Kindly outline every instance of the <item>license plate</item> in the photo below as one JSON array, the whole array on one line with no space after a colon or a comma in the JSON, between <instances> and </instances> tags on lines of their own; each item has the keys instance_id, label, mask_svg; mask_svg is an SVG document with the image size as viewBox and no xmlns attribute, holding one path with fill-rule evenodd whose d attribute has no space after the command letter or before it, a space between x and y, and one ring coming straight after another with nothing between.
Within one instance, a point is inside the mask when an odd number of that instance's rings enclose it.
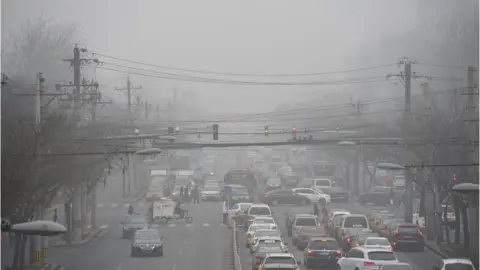
<instances>
[{"instance_id":1,"label":"license plate","mask_svg":"<svg viewBox=\"0 0 480 270\"><path fill-rule=\"evenodd\" d=\"M404 238L409 239L414 238L411 236L404 236Z\"/></svg>"},{"instance_id":2,"label":"license plate","mask_svg":"<svg viewBox=\"0 0 480 270\"><path fill-rule=\"evenodd\" d=\"M327 251L322 251L321 250L320 255L324 256L328 256L329 254L329 252Z\"/></svg>"}]
</instances>

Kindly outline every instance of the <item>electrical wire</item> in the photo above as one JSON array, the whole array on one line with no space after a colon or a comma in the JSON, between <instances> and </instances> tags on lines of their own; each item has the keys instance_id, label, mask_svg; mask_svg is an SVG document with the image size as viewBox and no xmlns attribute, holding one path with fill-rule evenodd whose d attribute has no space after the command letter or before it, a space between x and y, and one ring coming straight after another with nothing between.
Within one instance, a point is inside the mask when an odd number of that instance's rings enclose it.
<instances>
[{"instance_id":1,"label":"electrical wire","mask_svg":"<svg viewBox=\"0 0 480 270\"><path fill-rule=\"evenodd\" d=\"M141 65L154 67L173 70L198 73L218 75L237 76L267 77L290 77L307 76L326 75L346 73L354 72L363 71L381 68L392 66L396 65L396 63L385 64L381 65L352 69L333 71L323 72L303 73L289 74L287 73L283 74L279 73L273 74L267 74L245 73L232 73L211 71L192 69L181 68L169 66L153 64L146 63L107 55L93 52L91 56L95 56L95 55L120 61L125 62Z\"/></svg>"},{"instance_id":2,"label":"electrical wire","mask_svg":"<svg viewBox=\"0 0 480 270\"><path fill-rule=\"evenodd\" d=\"M370 83L385 82L384 77L377 77L359 78L348 80L326 81L297 82L264 82L246 81L224 80L207 78L183 76L172 76L153 74L149 74L140 72L125 70L118 69L99 66L98 69L135 75L147 77L178 81L191 82L205 83L220 84L243 85L258 86L302 86L325 85L338 85L355 84Z\"/></svg>"},{"instance_id":3,"label":"electrical wire","mask_svg":"<svg viewBox=\"0 0 480 270\"><path fill-rule=\"evenodd\" d=\"M438 64L425 63L420 62L416 62L415 64L424 66L437 67L441 68L458 69L468 69L468 66L456 66L452 65Z\"/></svg>"}]
</instances>

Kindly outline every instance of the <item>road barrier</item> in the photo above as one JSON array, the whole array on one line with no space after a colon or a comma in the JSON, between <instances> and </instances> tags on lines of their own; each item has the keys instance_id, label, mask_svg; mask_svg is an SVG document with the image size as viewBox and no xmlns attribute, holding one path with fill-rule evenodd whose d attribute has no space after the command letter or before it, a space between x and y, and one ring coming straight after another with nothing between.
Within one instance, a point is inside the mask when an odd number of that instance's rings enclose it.
<instances>
[{"instance_id":1,"label":"road barrier","mask_svg":"<svg viewBox=\"0 0 480 270\"><path fill-rule=\"evenodd\" d=\"M240 263L239 247L237 243L237 236L238 238L237 231L237 225L235 221L236 220L230 219L229 224L229 226L232 230L233 243L232 247L233 255L233 264L234 270L242 270L241 261Z\"/></svg>"}]
</instances>

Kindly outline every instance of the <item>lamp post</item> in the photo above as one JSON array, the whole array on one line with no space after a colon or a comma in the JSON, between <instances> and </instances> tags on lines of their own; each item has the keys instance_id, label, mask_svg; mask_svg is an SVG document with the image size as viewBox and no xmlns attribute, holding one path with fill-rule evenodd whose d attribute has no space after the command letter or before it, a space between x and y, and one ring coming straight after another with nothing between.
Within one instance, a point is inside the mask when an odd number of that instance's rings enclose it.
<instances>
[{"instance_id":1,"label":"lamp post","mask_svg":"<svg viewBox=\"0 0 480 270\"><path fill-rule=\"evenodd\" d=\"M360 165L362 157L361 156L361 151L362 150L357 147L357 143L353 141L341 141L337 143L339 144L337 145L345 147L350 147L354 148L355 153L354 158L354 168L353 177L352 174L353 173L349 173L348 185L346 185L350 188L351 184L353 184L353 194L357 195L357 197L360 193L360 180L363 179L363 174L361 178L360 175ZM349 167L349 172L350 172L350 168Z\"/></svg>"}]
</instances>

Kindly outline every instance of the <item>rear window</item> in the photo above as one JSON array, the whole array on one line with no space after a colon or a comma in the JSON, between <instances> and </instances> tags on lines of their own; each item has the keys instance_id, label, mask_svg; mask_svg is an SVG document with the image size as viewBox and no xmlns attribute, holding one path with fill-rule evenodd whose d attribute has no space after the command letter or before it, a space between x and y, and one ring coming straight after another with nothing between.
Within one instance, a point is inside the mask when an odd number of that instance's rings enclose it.
<instances>
[{"instance_id":1,"label":"rear window","mask_svg":"<svg viewBox=\"0 0 480 270\"><path fill-rule=\"evenodd\" d=\"M295 225L298 226L317 226L317 224L316 219L312 218L297 218L296 221Z\"/></svg>"},{"instance_id":2,"label":"rear window","mask_svg":"<svg viewBox=\"0 0 480 270\"><path fill-rule=\"evenodd\" d=\"M418 228L415 226L399 226L398 228L400 233L415 234L419 233L418 232Z\"/></svg>"},{"instance_id":3,"label":"rear window","mask_svg":"<svg viewBox=\"0 0 480 270\"><path fill-rule=\"evenodd\" d=\"M276 231L257 231L255 235L257 237L265 237L274 236L278 236L278 232Z\"/></svg>"},{"instance_id":4,"label":"rear window","mask_svg":"<svg viewBox=\"0 0 480 270\"><path fill-rule=\"evenodd\" d=\"M338 241L330 240L315 240L309 243L309 249L316 250L324 250L322 249L329 250L336 250L341 248L337 242Z\"/></svg>"},{"instance_id":5,"label":"rear window","mask_svg":"<svg viewBox=\"0 0 480 270\"><path fill-rule=\"evenodd\" d=\"M368 239L365 241L365 245L390 245L390 242L386 239Z\"/></svg>"},{"instance_id":6,"label":"rear window","mask_svg":"<svg viewBox=\"0 0 480 270\"><path fill-rule=\"evenodd\" d=\"M275 221L272 219L255 219L254 222L256 224L260 223L263 224L275 224Z\"/></svg>"},{"instance_id":7,"label":"rear window","mask_svg":"<svg viewBox=\"0 0 480 270\"><path fill-rule=\"evenodd\" d=\"M264 246L259 248L258 251L260 253L283 253L283 251L282 247L278 245L274 246L273 245L271 246Z\"/></svg>"},{"instance_id":8,"label":"rear window","mask_svg":"<svg viewBox=\"0 0 480 270\"><path fill-rule=\"evenodd\" d=\"M271 214L270 209L267 207L251 207L249 213L251 215L257 215L270 216Z\"/></svg>"},{"instance_id":9,"label":"rear window","mask_svg":"<svg viewBox=\"0 0 480 270\"><path fill-rule=\"evenodd\" d=\"M344 227L347 228L367 228L368 225L367 220L365 217L346 217L344 223Z\"/></svg>"},{"instance_id":10,"label":"rear window","mask_svg":"<svg viewBox=\"0 0 480 270\"><path fill-rule=\"evenodd\" d=\"M371 260L390 261L396 260L396 258L393 252L381 251L373 251L368 253L368 258Z\"/></svg>"},{"instance_id":11,"label":"rear window","mask_svg":"<svg viewBox=\"0 0 480 270\"><path fill-rule=\"evenodd\" d=\"M470 264L458 263L453 263L445 265L445 270L474 270L473 266L469 265Z\"/></svg>"},{"instance_id":12,"label":"rear window","mask_svg":"<svg viewBox=\"0 0 480 270\"><path fill-rule=\"evenodd\" d=\"M289 264L296 265L296 262L294 258L290 257L276 257L272 256L267 258L266 259L264 263L267 264Z\"/></svg>"},{"instance_id":13,"label":"rear window","mask_svg":"<svg viewBox=\"0 0 480 270\"><path fill-rule=\"evenodd\" d=\"M324 179L326 180L316 180L316 181L315 184L316 182L315 186L331 186L331 182L332 181L328 180Z\"/></svg>"}]
</instances>

